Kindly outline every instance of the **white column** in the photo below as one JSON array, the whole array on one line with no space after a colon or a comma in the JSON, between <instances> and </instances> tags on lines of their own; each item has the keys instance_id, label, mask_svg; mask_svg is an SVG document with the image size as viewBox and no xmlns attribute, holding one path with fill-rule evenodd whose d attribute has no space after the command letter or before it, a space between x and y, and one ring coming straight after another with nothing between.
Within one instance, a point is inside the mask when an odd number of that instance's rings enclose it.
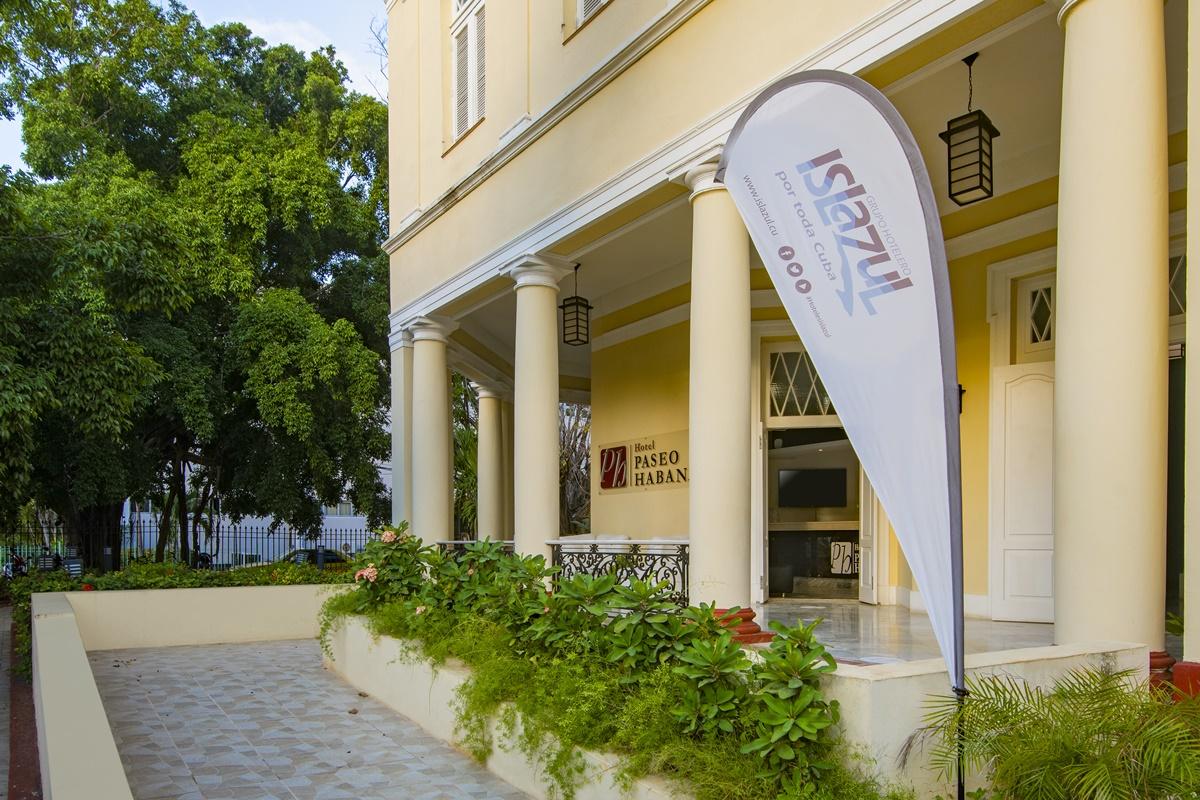
<instances>
[{"instance_id":1,"label":"white column","mask_svg":"<svg viewBox=\"0 0 1200 800\"><path fill-rule=\"evenodd\" d=\"M559 391L558 351L559 335L557 300L559 282L570 270L570 265L552 257L527 255L510 264L506 271L516 283L517 302L514 371L514 545L517 553L551 555L545 541L557 538L559 533L559 446L558 417Z\"/></svg>"},{"instance_id":2,"label":"white column","mask_svg":"<svg viewBox=\"0 0 1200 800\"><path fill-rule=\"evenodd\" d=\"M391 520L393 524L410 520L412 508L412 412L413 343L411 333L406 330L397 330L389 339L391 351L391 419L392 507Z\"/></svg>"},{"instance_id":3,"label":"white column","mask_svg":"<svg viewBox=\"0 0 1200 800\"><path fill-rule=\"evenodd\" d=\"M503 442L501 397L495 390L476 384L478 400L477 433L477 538L499 540L504 539L504 505Z\"/></svg>"},{"instance_id":4,"label":"white column","mask_svg":"<svg viewBox=\"0 0 1200 800\"><path fill-rule=\"evenodd\" d=\"M1186 234L1187 308L1197 310L1191 319L1196 321L1186 327L1185 358L1190 355L1190 368L1185 361L1185 477L1184 482L1185 504L1185 530L1183 594L1185 603L1192 609L1193 624L1184 625L1183 658L1200 668L1200 189L1196 188L1186 210ZM1189 6L1187 127L1187 186L1200 188L1200 9L1194 1Z\"/></svg>"},{"instance_id":5,"label":"white column","mask_svg":"<svg viewBox=\"0 0 1200 800\"><path fill-rule=\"evenodd\" d=\"M452 453L450 433L451 422L447 354L447 339L454 326L448 321L440 318L422 317L415 321L410 328L413 336L413 382L412 531L423 541L429 543L453 538L452 499Z\"/></svg>"},{"instance_id":6,"label":"white column","mask_svg":"<svg viewBox=\"0 0 1200 800\"><path fill-rule=\"evenodd\" d=\"M514 412L513 403L506 398L502 403L503 447L503 496L504 506L503 529L503 539L512 541L515 528L514 517L515 509L513 496L514 488Z\"/></svg>"},{"instance_id":7,"label":"white column","mask_svg":"<svg viewBox=\"0 0 1200 800\"><path fill-rule=\"evenodd\" d=\"M713 182L717 161L709 160L688 168L683 178L690 189L693 214L691 281L689 387L689 478L690 602L714 602L721 608L750 605L750 530L751 336L750 249L748 233L724 186Z\"/></svg>"},{"instance_id":8,"label":"white column","mask_svg":"<svg viewBox=\"0 0 1200 800\"><path fill-rule=\"evenodd\" d=\"M1098 640L1134 640L1161 651L1164 643L1167 390L1167 313L1168 205L1165 55L1162 0L1071 0L1059 14L1065 33L1059 187L1054 426L1055 633L1058 644Z\"/></svg>"}]
</instances>

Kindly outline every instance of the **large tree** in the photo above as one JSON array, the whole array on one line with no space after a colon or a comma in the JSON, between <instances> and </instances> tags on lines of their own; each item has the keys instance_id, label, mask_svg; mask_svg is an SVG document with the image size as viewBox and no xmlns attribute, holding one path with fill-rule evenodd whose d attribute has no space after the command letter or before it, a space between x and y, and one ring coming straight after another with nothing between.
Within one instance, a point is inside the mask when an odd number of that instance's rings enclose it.
<instances>
[{"instance_id":1,"label":"large tree","mask_svg":"<svg viewBox=\"0 0 1200 800\"><path fill-rule=\"evenodd\" d=\"M380 247L386 227L386 110L378 101L347 89L347 75L331 47L306 54L288 46L269 46L240 24L205 27L177 2L161 7L150 0L46 0L0 5L0 108L21 113L30 177L3 172L0 184L0 515L31 499L54 510L87 541L93 557L111 538L124 498L165 491L186 552L187 497L220 498L226 513L267 515L309 531L320 524L320 506L345 498L376 520L387 507L375 464L388 454L385 434L387 269Z\"/></svg>"}]
</instances>

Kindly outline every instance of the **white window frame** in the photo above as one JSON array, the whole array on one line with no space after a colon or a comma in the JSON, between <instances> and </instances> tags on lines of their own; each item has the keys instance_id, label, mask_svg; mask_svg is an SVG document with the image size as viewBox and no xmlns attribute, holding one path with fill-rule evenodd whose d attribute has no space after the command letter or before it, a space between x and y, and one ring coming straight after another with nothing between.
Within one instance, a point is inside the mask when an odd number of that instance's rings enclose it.
<instances>
[{"instance_id":1,"label":"white window frame","mask_svg":"<svg viewBox=\"0 0 1200 800\"><path fill-rule=\"evenodd\" d=\"M788 342L775 342L764 345L760 370L760 381L763 406L761 411L766 429L809 428L843 427L837 414L783 415L773 415L770 385L771 381L770 371L771 355L779 353L804 353L804 346L798 341Z\"/></svg>"},{"instance_id":2,"label":"white window frame","mask_svg":"<svg viewBox=\"0 0 1200 800\"><path fill-rule=\"evenodd\" d=\"M609 0L599 0L589 14L585 9L587 0L577 0L577 13L576 17L577 23L577 27L596 15L611 1Z\"/></svg>"},{"instance_id":3,"label":"white window frame","mask_svg":"<svg viewBox=\"0 0 1200 800\"><path fill-rule=\"evenodd\" d=\"M451 87L450 101L452 140L456 141L470 131L484 117L486 110L486 88L481 92L481 87L486 87L486 57L480 65L481 45L478 28L479 19L485 8L485 0L455 0L455 11L449 38L450 53ZM458 38L465 30L466 36L467 60L466 72L467 112L465 120L460 119L458 102L461 76L458 66ZM483 38L483 53L486 54L486 17Z\"/></svg>"},{"instance_id":4,"label":"white window frame","mask_svg":"<svg viewBox=\"0 0 1200 800\"><path fill-rule=\"evenodd\" d=\"M1016 334L1014 353L1016 363L1026 363L1054 360L1054 349L1056 329L1056 304L1057 296L1055 280L1056 272L1019 279L1016 282L1017 309ZM1033 292L1046 288L1050 289L1051 310L1049 339L1039 342L1031 342L1029 333L1032 323L1030 298Z\"/></svg>"},{"instance_id":5,"label":"white window frame","mask_svg":"<svg viewBox=\"0 0 1200 800\"><path fill-rule=\"evenodd\" d=\"M1169 342L1183 342L1186 328L1186 295L1184 301L1185 306L1184 313L1170 316L1169 320L1168 337ZM1173 268L1177 260L1186 256L1186 241L1184 237L1178 237L1171 240L1169 244L1169 268ZM1170 291L1170 274L1168 274L1168 291Z\"/></svg>"}]
</instances>

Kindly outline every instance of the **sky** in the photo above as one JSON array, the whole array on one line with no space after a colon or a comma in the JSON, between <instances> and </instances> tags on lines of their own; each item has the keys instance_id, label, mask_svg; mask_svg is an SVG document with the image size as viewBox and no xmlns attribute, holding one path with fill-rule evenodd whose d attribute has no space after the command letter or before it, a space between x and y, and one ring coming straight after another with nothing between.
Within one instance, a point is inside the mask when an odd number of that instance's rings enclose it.
<instances>
[{"instance_id":1,"label":"sky","mask_svg":"<svg viewBox=\"0 0 1200 800\"><path fill-rule=\"evenodd\" d=\"M373 21L382 22L385 18L385 0L183 0L206 26L227 21L242 21L256 34L272 44L287 43L307 52L332 43L349 72L353 89L379 97L384 90L378 57L371 50L373 40L371 29ZM0 164L23 165L20 159L23 148L20 138L20 122L0 119Z\"/></svg>"}]
</instances>

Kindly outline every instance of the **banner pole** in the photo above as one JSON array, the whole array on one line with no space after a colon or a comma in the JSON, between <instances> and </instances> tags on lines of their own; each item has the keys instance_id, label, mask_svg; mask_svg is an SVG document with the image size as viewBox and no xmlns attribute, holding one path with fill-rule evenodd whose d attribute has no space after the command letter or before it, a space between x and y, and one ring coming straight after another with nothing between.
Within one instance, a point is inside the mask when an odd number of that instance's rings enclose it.
<instances>
[{"instance_id":1,"label":"banner pole","mask_svg":"<svg viewBox=\"0 0 1200 800\"><path fill-rule=\"evenodd\" d=\"M955 687L954 691L957 699L956 732L956 762L957 796L958 800L965 800L965 733L963 723L963 712L966 699L969 693L965 688Z\"/></svg>"}]
</instances>

